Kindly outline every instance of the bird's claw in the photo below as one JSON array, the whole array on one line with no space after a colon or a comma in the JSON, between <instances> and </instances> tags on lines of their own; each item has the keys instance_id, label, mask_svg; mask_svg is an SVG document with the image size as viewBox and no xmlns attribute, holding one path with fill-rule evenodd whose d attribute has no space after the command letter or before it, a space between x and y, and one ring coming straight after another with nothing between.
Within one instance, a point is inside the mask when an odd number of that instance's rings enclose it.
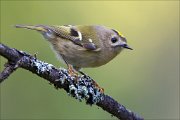
<instances>
[{"instance_id":1,"label":"bird's claw","mask_svg":"<svg viewBox=\"0 0 180 120\"><path fill-rule=\"evenodd\" d=\"M75 76L76 79L75 80L76 84L78 81L78 72L75 70L74 70L73 66L68 64L68 72L71 76ZM92 84L97 88L98 88L101 93L104 93L104 88L101 88L93 79L92 82L93 80ZM81 71L79 71L82 75L87 76L86 74Z\"/></svg>"},{"instance_id":2,"label":"bird's claw","mask_svg":"<svg viewBox=\"0 0 180 120\"><path fill-rule=\"evenodd\" d=\"M101 88L93 79L93 84L94 84L96 88L98 88L101 93L104 93L104 88Z\"/></svg>"}]
</instances>

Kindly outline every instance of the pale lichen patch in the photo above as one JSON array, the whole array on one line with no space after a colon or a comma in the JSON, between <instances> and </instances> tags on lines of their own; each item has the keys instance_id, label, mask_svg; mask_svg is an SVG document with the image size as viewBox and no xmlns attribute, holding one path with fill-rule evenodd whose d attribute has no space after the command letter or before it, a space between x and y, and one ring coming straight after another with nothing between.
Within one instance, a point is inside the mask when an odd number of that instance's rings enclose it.
<instances>
[{"instance_id":1,"label":"pale lichen patch","mask_svg":"<svg viewBox=\"0 0 180 120\"><path fill-rule=\"evenodd\" d=\"M61 69L60 76L59 80L60 78L60 83L63 84L67 84L69 89L68 92L69 95L79 100L79 101L86 100L86 103L91 105L94 104L95 104L100 101L103 100L103 94L99 89L98 87L97 89L93 83L93 80L88 76L83 75L79 75L78 77L71 76L69 75L67 70L62 68Z\"/></svg>"},{"instance_id":2,"label":"pale lichen patch","mask_svg":"<svg viewBox=\"0 0 180 120\"><path fill-rule=\"evenodd\" d=\"M91 105L94 104L98 103L99 101L103 100L103 94L100 89L95 86L94 84L94 80L89 77L90 76L84 75L72 76L67 72L69 71L63 68L60 68L59 74L59 78L56 78L58 79L52 81L51 83L53 83L56 88L61 88L56 86L60 85L61 87L65 87L65 89L68 93L71 96L79 100L79 101L86 100L86 103ZM43 74L41 73L48 72L46 73L51 74L51 70L55 68L50 64L43 62L40 61L36 59L33 60L32 65L36 67L36 70L38 74Z\"/></svg>"},{"instance_id":3,"label":"pale lichen patch","mask_svg":"<svg viewBox=\"0 0 180 120\"><path fill-rule=\"evenodd\" d=\"M52 64L49 64L35 59L33 63L32 61L33 66L37 67L37 72L39 73L43 73L43 72L51 70L53 66Z\"/></svg>"}]
</instances>

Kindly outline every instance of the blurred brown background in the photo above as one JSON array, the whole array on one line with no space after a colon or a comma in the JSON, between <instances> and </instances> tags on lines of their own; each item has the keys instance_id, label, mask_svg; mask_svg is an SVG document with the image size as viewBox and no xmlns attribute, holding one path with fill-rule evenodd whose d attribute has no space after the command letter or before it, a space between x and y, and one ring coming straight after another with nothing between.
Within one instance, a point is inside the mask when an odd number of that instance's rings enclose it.
<instances>
[{"instance_id":1,"label":"blurred brown background","mask_svg":"<svg viewBox=\"0 0 180 120\"><path fill-rule=\"evenodd\" d=\"M79 1L58 1L30 1L25 2L1 1L1 9L0 38L1 42L11 47L25 51L31 54L38 53L38 58L54 65L57 67L67 67L59 62L50 48L48 44L39 33L32 31L14 28L13 25L18 24L44 24L49 25L80 24L101 24L121 31L127 39L130 46L134 48L134 51L125 50L117 57L112 61L106 65L98 68L94 68L84 69L84 72L97 80L98 84L105 89L105 93L108 94L131 110L139 114L147 119L179 119L179 1L111 1L85 1L87 2ZM117 119L94 105L91 107L86 105L85 102L80 102L70 97L62 90L57 90L46 81L23 69L19 69L0 85L0 118L3 119L88 119ZM6 60L1 57L1 71Z\"/></svg>"}]
</instances>

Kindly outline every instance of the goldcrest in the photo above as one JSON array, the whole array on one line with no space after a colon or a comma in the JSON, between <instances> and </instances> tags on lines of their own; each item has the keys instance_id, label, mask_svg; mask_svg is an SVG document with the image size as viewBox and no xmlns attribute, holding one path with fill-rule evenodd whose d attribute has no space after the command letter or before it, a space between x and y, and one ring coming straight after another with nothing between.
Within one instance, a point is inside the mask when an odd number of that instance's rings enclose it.
<instances>
[{"instance_id":1,"label":"goldcrest","mask_svg":"<svg viewBox=\"0 0 180 120\"><path fill-rule=\"evenodd\" d=\"M74 69L78 71L82 68L93 67L98 67L103 65L109 62L110 61L120 53L124 48L132 50L127 44L126 38L119 32L116 30L108 28L104 26L94 25L68 25L58 26L52 25L54 26L40 25L16 25L17 28L25 28L38 31L39 32L49 41L52 47L57 54L60 59L64 61L67 65L71 65Z\"/></svg>"}]
</instances>

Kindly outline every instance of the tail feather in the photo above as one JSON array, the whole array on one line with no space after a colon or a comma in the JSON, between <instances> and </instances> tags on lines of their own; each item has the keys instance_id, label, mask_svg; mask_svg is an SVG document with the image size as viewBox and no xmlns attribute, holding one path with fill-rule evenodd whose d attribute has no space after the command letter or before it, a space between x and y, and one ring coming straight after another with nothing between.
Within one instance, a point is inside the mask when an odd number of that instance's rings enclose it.
<instances>
[{"instance_id":1,"label":"tail feather","mask_svg":"<svg viewBox=\"0 0 180 120\"><path fill-rule=\"evenodd\" d=\"M47 31L43 26L37 25L36 26L30 25L15 25L16 28L22 28L34 30L45 32L47 32Z\"/></svg>"}]
</instances>

